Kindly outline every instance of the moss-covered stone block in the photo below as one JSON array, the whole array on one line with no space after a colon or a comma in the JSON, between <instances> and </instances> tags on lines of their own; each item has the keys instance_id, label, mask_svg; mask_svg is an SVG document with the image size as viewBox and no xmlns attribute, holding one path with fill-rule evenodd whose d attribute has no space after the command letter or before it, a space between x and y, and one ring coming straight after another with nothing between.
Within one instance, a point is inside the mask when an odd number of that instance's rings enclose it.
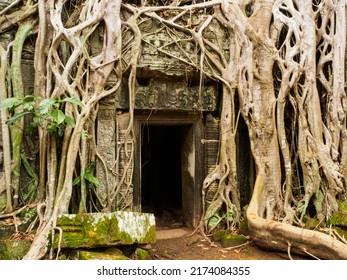
<instances>
[{"instance_id":1,"label":"moss-covered stone block","mask_svg":"<svg viewBox=\"0 0 347 280\"><path fill-rule=\"evenodd\" d=\"M245 236L241 235L226 235L222 238L221 243L222 247L224 248L237 246L242 244L246 242L247 242L247 238Z\"/></svg>"},{"instance_id":2,"label":"moss-covered stone block","mask_svg":"<svg viewBox=\"0 0 347 280\"><path fill-rule=\"evenodd\" d=\"M0 241L0 259L7 260L18 260L22 259L29 249L31 244L31 242L27 240L2 240L4 241Z\"/></svg>"},{"instance_id":3,"label":"moss-covered stone block","mask_svg":"<svg viewBox=\"0 0 347 280\"><path fill-rule=\"evenodd\" d=\"M143 244L156 242L155 219L153 214L133 212L118 211L111 213L97 213L77 214L63 215L57 219L57 226L63 230L61 245L60 243L61 248L90 248L120 245ZM57 249L59 237L57 233L54 238L53 247Z\"/></svg>"},{"instance_id":4,"label":"moss-covered stone block","mask_svg":"<svg viewBox=\"0 0 347 280\"><path fill-rule=\"evenodd\" d=\"M77 260L128 260L128 258L121 254L106 251L100 252L101 251L82 250L76 250L71 253L71 258Z\"/></svg>"},{"instance_id":5,"label":"moss-covered stone block","mask_svg":"<svg viewBox=\"0 0 347 280\"><path fill-rule=\"evenodd\" d=\"M225 235L227 235L231 234L231 231L229 230L218 230L212 233L212 237L213 241L221 241Z\"/></svg>"},{"instance_id":6,"label":"moss-covered stone block","mask_svg":"<svg viewBox=\"0 0 347 280\"><path fill-rule=\"evenodd\" d=\"M151 258L149 254L146 250L139 248L138 247L135 251L135 253L136 259L141 260L151 260Z\"/></svg>"},{"instance_id":7,"label":"moss-covered stone block","mask_svg":"<svg viewBox=\"0 0 347 280\"><path fill-rule=\"evenodd\" d=\"M331 218L331 221L330 221L333 226L340 226L347 227L347 213L340 211L334 212Z\"/></svg>"}]
</instances>

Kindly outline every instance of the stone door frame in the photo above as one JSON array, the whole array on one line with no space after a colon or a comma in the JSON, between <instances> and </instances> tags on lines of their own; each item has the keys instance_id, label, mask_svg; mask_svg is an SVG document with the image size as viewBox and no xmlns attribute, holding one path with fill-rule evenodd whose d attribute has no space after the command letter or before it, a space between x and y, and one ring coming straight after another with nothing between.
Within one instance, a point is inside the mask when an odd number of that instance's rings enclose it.
<instances>
[{"instance_id":1,"label":"stone door frame","mask_svg":"<svg viewBox=\"0 0 347 280\"><path fill-rule=\"evenodd\" d=\"M140 111L136 111L134 118L135 143L134 172L133 181L134 187L133 200L134 210L141 212L141 126L144 125L181 126L189 125L190 127L188 134L191 134L192 146L194 150L194 167L193 190L188 190L188 191L192 197L183 197L190 195L182 193L182 200L189 201L189 205L183 205L188 202L182 201L182 208L188 208L183 210L184 214L189 216L184 217L185 220L188 226L193 227L198 226L201 216L202 208L201 191L203 180L205 176L204 153L202 142L204 131L201 112L174 112L170 111L166 112Z\"/></svg>"}]
</instances>

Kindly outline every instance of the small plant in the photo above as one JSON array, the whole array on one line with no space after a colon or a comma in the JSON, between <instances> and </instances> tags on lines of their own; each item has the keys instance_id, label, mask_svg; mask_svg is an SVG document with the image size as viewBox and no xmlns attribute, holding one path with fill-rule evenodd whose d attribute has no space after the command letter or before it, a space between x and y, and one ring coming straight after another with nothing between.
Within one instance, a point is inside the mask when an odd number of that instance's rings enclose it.
<instances>
[{"instance_id":1,"label":"small plant","mask_svg":"<svg viewBox=\"0 0 347 280\"><path fill-rule=\"evenodd\" d=\"M28 129L32 130L38 126L46 127L47 131L51 133L55 133L59 136L62 136L66 125L75 126L74 120L69 116L65 115L62 109L64 103L69 102L83 107L85 105L76 98L72 97L61 99L43 98L36 96L28 95L22 98L12 97L14 98L8 98L4 100L0 104L0 110L4 109L8 109L10 113L14 113L15 109L18 107L22 107L21 112L13 114L5 123L12 126L20 119L26 115L31 114L32 116L32 120L29 125ZM35 101L38 99L39 103Z\"/></svg>"}]
</instances>

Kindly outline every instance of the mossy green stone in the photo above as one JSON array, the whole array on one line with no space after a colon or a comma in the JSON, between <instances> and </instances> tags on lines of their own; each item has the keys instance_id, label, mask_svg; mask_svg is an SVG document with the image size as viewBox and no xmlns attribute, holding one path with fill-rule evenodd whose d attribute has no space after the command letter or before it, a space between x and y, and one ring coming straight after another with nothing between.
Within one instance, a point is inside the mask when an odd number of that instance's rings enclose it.
<instances>
[{"instance_id":1,"label":"mossy green stone","mask_svg":"<svg viewBox=\"0 0 347 280\"><path fill-rule=\"evenodd\" d=\"M218 230L212 233L212 237L213 241L221 241L224 236L228 234L231 234L231 231L229 230Z\"/></svg>"},{"instance_id":2,"label":"mossy green stone","mask_svg":"<svg viewBox=\"0 0 347 280\"><path fill-rule=\"evenodd\" d=\"M310 229L314 229L318 227L320 223L320 221L316 218L309 218L305 223L305 228Z\"/></svg>"},{"instance_id":3,"label":"mossy green stone","mask_svg":"<svg viewBox=\"0 0 347 280\"><path fill-rule=\"evenodd\" d=\"M221 243L222 247L224 248L237 246L242 244L246 242L247 242L247 238L241 235L226 235L222 238Z\"/></svg>"},{"instance_id":4,"label":"mossy green stone","mask_svg":"<svg viewBox=\"0 0 347 280\"><path fill-rule=\"evenodd\" d=\"M80 260L127 260L128 258L123 255L115 254L106 251L102 252L93 251L83 250L77 250L72 254L74 255L73 259Z\"/></svg>"},{"instance_id":5,"label":"mossy green stone","mask_svg":"<svg viewBox=\"0 0 347 280\"><path fill-rule=\"evenodd\" d=\"M7 204L6 200L6 196L4 196L0 195L0 211L4 210L5 209Z\"/></svg>"},{"instance_id":6,"label":"mossy green stone","mask_svg":"<svg viewBox=\"0 0 347 280\"><path fill-rule=\"evenodd\" d=\"M6 260L18 260L22 259L29 249L31 244L31 242L27 240L4 240L0 242L0 258Z\"/></svg>"},{"instance_id":7,"label":"mossy green stone","mask_svg":"<svg viewBox=\"0 0 347 280\"><path fill-rule=\"evenodd\" d=\"M334 212L331 218L331 224L335 226L340 226L347 227L347 213L339 211L335 212Z\"/></svg>"},{"instance_id":8,"label":"mossy green stone","mask_svg":"<svg viewBox=\"0 0 347 280\"><path fill-rule=\"evenodd\" d=\"M138 247L135 251L135 256L136 256L138 260L151 260L151 258L149 254L146 250L139 248Z\"/></svg>"},{"instance_id":9,"label":"mossy green stone","mask_svg":"<svg viewBox=\"0 0 347 280\"><path fill-rule=\"evenodd\" d=\"M155 223L154 215L150 214L133 212L118 211L111 213L92 213L84 214L64 215L58 218L57 226L63 230L61 248L90 248L106 246L139 244L143 244L155 242L156 238ZM53 247L57 249L59 237L57 233L54 238Z\"/></svg>"},{"instance_id":10,"label":"mossy green stone","mask_svg":"<svg viewBox=\"0 0 347 280\"><path fill-rule=\"evenodd\" d=\"M345 202L340 202L338 207L339 211L344 212L346 212L347 214L347 201L343 201Z\"/></svg>"}]
</instances>

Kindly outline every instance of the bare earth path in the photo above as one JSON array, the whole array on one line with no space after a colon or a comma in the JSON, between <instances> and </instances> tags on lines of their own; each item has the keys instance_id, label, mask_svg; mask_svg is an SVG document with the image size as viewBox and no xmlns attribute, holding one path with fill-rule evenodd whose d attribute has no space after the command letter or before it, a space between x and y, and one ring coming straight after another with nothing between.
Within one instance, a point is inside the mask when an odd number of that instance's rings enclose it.
<instances>
[{"instance_id":1,"label":"bare earth path","mask_svg":"<svg viewBox=\"0 0 347 280\"><path fill-rule=\"evenodd\" d=\"M157 241L150 246L149 252L153 259L166 260L164 259L181 260L288 260L289 258L286 253L262 250L250 242L249 244L235 249L231 249L223 248L219 242L211 243L204 239L205 238L198 234L191 236L192 229L185 228L183 225L170 219L163 219L156 219L157 227ZM292 259L306 259L302 256L298 256L292 255Z\"/></svg>"}]
</instances>

